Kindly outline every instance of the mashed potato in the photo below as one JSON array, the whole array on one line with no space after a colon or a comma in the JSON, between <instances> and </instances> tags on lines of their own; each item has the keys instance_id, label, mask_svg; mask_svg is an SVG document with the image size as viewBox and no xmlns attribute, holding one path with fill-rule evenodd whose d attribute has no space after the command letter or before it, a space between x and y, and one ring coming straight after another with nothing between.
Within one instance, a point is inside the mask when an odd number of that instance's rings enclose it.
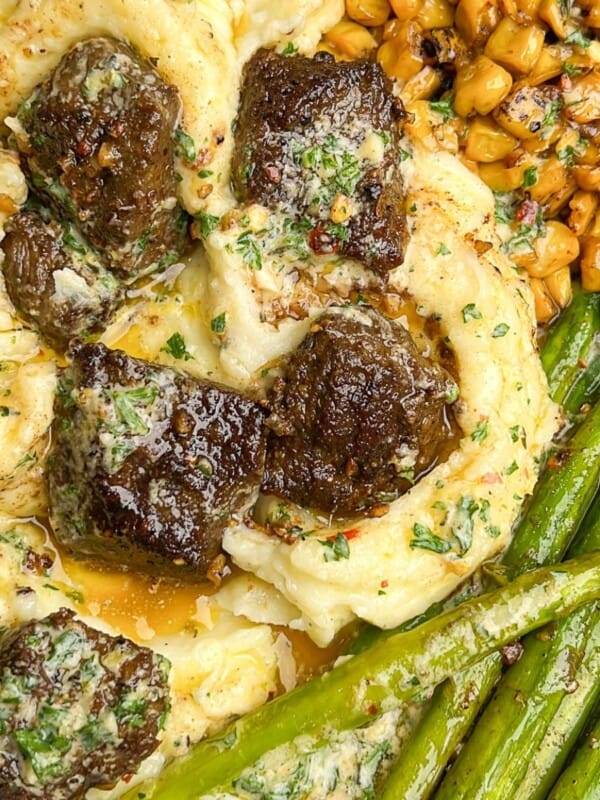
<instances>
[{"instance_id":1,"label":"mashed potato","mask_svg":"<svg viewBox=\"0 0 600 800\"><path fill-rule=\"evenodd\" d=\"M56 381L57 360L33 331L23 328L0 284L0 437L0 625L11 625L68 606L101 630L123 633L166 655L172 661L172 710L160 749L142 765L141 777L156 775L166 758L179 753L234 714L243 714L295 680L295 668L287 637L271 625L307 631L318 645L326 645L344 625L359 616L385 628L396 625L445 596L479 564L505 547L522 498L534 488L538 458L557 427L557 410L550 401L532 336L534 322L530 292L500 251L493 223L493 198L487 189L453 157L407 142L412 155L403 165L411 212L411 238L404 264L391 275L392 289L410 294L421 317L436 316L455 355L460 375L459 422L464 433L459 449L392 505L385 517L353 520L350 528L311 518L312 533L290 545L237 522L225 536L225 548L245 573L237 571L216 594L207 595L198 587L169 589L140 577L100 572L60 557L44 528L30 517L45 518L43 470ZM181 200L189 212L238 213L228 186L232 131L242 65L257 47L293 41L305 53L313 52L321 34L342 15L343 0L229 0L0 0L0 119L11 118L21 100L55 67L65 50L81 39L106 34L131 41L181 93L184 110L182 124L212 175L202 178L185 163L179 163ZM275 302L287 301L298 288L289 281L293 263L282 266L266 259L263 270L252 273L228 242L236 235L235 223L228 231L215 231L185 264L174 265L155 283L135 291L102 340L142 358L182 366L164 351L167 338L179 331L191 357L183 366L192 373L242 388L265 389L269 363L296 348L321 304L319 296L308 297L309 317L302 321L284 317L270 322ZM0 234L7 215L24 202L27 190L13 153L0 151ZM316 265L330 289L343 297L349 284L369 286L370 276L354 261L331 266L323 260ZM323 541L347 536L349 557L326 560ZM451 545L445 553L422 548L417 541L424 531ZM209 322L224 312L227 316L227 336L216 338ZM268 212L255 206L247 211L257 231ZM90 791L92 797L118 796L123 786L110 793Z\"/></svg>"}]
</instances>

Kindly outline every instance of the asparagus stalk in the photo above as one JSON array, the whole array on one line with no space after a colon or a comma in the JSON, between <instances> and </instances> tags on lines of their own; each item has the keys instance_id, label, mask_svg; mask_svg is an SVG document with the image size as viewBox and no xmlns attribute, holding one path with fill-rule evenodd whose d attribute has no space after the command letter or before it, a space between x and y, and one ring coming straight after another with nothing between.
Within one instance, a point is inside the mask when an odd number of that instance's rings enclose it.
<instances>
[{"instance_id":1,"label":"asparagus stalk","mask_svg":"<svg viewBox=\"0 0 600 800\"><path fill-rule=\"evenodd\" d=\"M227 783L267 752L303 734L321 734L327 729L342 730L362 725L384 711L408 701L425 687L434 686L507 643L587 602L600 598L600 552L591 556L525 574L499 589L468 601L410 631L404 632L376 644L368 651L352 658L317 679L307 683L267 704L232 724L219 737L200 742L187 757L177 760L165 768L155 783L136 787L125 796L130 800L137 800L139 793L151 800L192 800Z\"/></svg>"},{"instance_id":2,"label":"asparagus stalk","mask_svg":"<svg viewBox=\"0 0 600 800\"><path fill-rule=\"evenodd\" d=\"M600 713L596 718L595 723L583 742L576 751L572 761L562 774L548 797L548 800L596 800L600 795Z\"/></svg>"},{"instance_id":3,"label":"asparagus stalk","mask_svg":"<svg viewBox=\"0 0 600 800\"><path fill-rule=\"evenodd\" d=\"M595 673L600 665L600 605L593 604L579 609L558 623L554 630L531 635L524 641L525 651L520 661L507 671L457 760L443 782L436 796L440 800L465 798L493 800L511 797L544 798L568 752L568 742L576 737L575 725L585 722L585 709L594 704L600 685L596 685ZM584 521L582 531L569 551L569 556L585 554L600 549L600 495L594 502Z\"/></svg>"},{"instance_id":4,"label":"asparagus stalk","mask_svg":"<svg viewBox=\"0 0 600 800\"><path fill-rule=\"evenodd\" d=\"M550 331L541 355L542 364L547 375L551 396L559 403L563 403L568 393L583 369L582 365L600 328L600 298L597 293L589 293L578 291L569 306L561 315Z\"/></svg>"},{"instance_id":5,"label":"asparagus stalk","mask_svg":"<svg viewBox=\"0 0 600 800\"><path fill-rule=\"evenodd\" d=\"M565 763L589 716L600 696L600 610L596 604L591 608L584 606L573 614L578 615L589 611L589 618L593 628L587 642L586 651L582 664L575 674L573 684L575 689L564 696L541 741L538 750L533 754L522 781L514 795L514 800L544 800ZM569 552L570 557L600 549L600 493L596 498L584 522L582 533L577 538Z\"/></svg>"},{"instance_id":6,"label":"asparagus stalk","mask_svg":"<svg viewBox=\"0 0 600 800\"><path fill-rule=\"evenodd\" d=\"M600 474L600 405L598 403L579 427L568 444L567 456L559 469L547 469L542 476L525 515L518 526L512 541L503 558L512 577L541 564L550 564L560 560L589 506L597 487ZM451 756L470 728L477 713L487 699L492 688L500 677L502 668L501 659L495 654L481 662L478 674L472 671L460 676L439 693L422 718L413 735L401 753L397 766L390 772L381 800L428 797L439 780ZM469 702L461 714L466 689L469 693Z\"/></svg>"}]
</instances>

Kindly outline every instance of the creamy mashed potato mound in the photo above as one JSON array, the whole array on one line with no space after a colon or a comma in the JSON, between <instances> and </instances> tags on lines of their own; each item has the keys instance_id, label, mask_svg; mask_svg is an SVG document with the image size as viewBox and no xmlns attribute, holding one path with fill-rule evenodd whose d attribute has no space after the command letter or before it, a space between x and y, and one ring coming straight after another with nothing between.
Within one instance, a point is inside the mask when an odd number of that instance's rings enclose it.
<instances>
[{"instance_id":1,"label":"creamy mashed potato mound","mask_svg":"<svg viewBox=\"0 0 600 800\"><path fill-rule=\"evenodd\" d=\"M533 335L535 325L529 288L501 252L494 226L494 203L490 191L452 156L406 141L411 157L403 162L411 236L404 264L391 273L391 288L410 295L421 318L435 317L455 356L460 378L457 418L464 434L457 449L379 517L334 523L307 516L311 532L290 544L233 519L223 544L239 569L212 595L194 586L161 594L149 578L104 572L60 556L43 525L46 509L44 471L59 360L34 331L23 326L0 285L0 626L45 616L63 605L73 609L89 624L112 634L120 632L164 654L172 662L172 707L159 749L145 761L136 779L156 776L164 762L228 720L265 702L275 691L295 685L295 662L283 626L307 632L320 647L328 644L342 627L358 617L383 627L394 627L450 593L474 568L506 547L520 503L535 485L538 461L559 423L557 408L550 402ZM193 138L210 178L180 159L180 201L190 213L231 214L231 227L216 231L187 259L132 294L101 339L133 355L177 367L240 389L267 390L269 364L294 350L323 304L318 296L310 297L308 318L271 317L275 303L290 303L297 290L293 263L276 263L265 250L262 271L251 271L234 246L240 212L228 187L232 132L243 64L258 47L295 43L304 54L313 53L321 35L343 14L343 0L193 0L0 0L0 119L11 129L18 104L53 70L64 53L78 41L103 34L128 41L154 61L164 79L178 87L183 101L182 127ZM26 201L27 189L14 152L0 149L0 239L6 219ZM314 268L340 297L351 285L368 287L372 278L356 262L315 259ZM165 351L165 343L175 331L184 337L190 361L178 362ZM340 533L348 539L349 557L327 561L323 548ZM453 545L444 553L423 548L415 542L425 530ZM256 231L270 221L266 208L244 209ZM216 336L209 322L223 312L227 317L226 336ZM90 790L89 798L117 797L133 783L108 791Z\"/></svg>"}]
</instances>

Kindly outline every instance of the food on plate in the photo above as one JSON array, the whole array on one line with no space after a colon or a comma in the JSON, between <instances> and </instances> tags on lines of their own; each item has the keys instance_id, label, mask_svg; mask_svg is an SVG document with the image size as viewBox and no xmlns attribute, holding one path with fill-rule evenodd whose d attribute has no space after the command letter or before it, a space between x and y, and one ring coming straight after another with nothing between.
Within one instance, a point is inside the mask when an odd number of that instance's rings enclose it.
<instances>
[{"instance_id":1,"label":"food on plate","mask_svg":"<svg viewBox=\"0 0 600 800\"><path fill-rule=\"evenodd\" d=\"M79 43L64 56L52 74L21 103L13 122L14 139L22 155L21 162L33 194L52 208L62 221L74 225L109 268L121 277L130 278L156 264L177 260L183 248L185 225L179 222L182 211L177 201L174 161L177 128L181 114L181 102L176 88L165 82L147 59L141 59L128 44L108 38L93 38Z\"/></svg>"},{"instance_id":2,"label":"food on plate","mask_svg":"<svg viewBox=\"0 0 600 800\"><path fill-rule=\"evenodd\" d=\"M79 335L97 333L103 329L124 297L119 281L103 266L97 256L81 242L69 228L65 229L54 219L45 220L37 211L23 211L11 218L3 244L4 256L3 271L8 295L22 317L40 331L45 340L60 351L66 348L70 340Z\"/></svg>"},{"instance_id":3,"label":"food on plate","mask_svg":"<svg viewBox=\"0 0 600 800\"><path fill-rule=\"evenodd\" d=\"M71 366L60 375L53 444L48 467L50 523L59 543L73 553L121 562L160 575L177 575L187 568L199 580L209 574L218 584L225 561L221 549L222 533L232 515L242 515L255 500L261 480L265 450L263 409L255 402L221 386L196 379L167 367L158 367L96 343L77 346L70 354Z\"/></svg>"},{"instance_id":4,"label":"food on plate","mask_svg":"<svg viewBox=\"0 0 600 800\"><path fill-rule=\"evenodd\" d=\"M82 798L89 787L113 783L124 773L135 769L157 746L157 738L169 706L168 679L169 664L166 660L148 648L140 647L124 637L113 637L92 628L76 619L73 611L63 608L43 619L29 622L3 633L0 639L0 795L13 800L71 798Z\"/></svg>"},{"instance_id":5,"label":"food on plate","mask_svg":"<svg viewBox=\"0 0 600 800\"><path fill-rule=\"evenodd\" d=\"M275 380L269 403L267 458L262 490L300 505L326 512L347 513L384 506L409 489L422 474L447 455L453 440L448 408L458 392L455 382L444 368L419 353L407 330L392 323L374 309L365 306L357 308L332 307L314 320L309 333L287 363L284 375Z\"/></svg>"},{"instance_id":6,"label":"food on plate","mask_svg":"<svg viewBox=\"0 0 600 800\"><path fill-rule=\"evenodd\" d=\"M90 800L146 793L168 763L253 708L278 713L267 701L329 668L364 622L390 630L441 602L456 602L480 588L478 568L504 551L564 415L549 393L535 338L545 296L556 313L571 297L569 265L581 246L592 260L594 137L583 96L594 48L567 42L551 13L516 26L546 64L569 63L569 86L553 72L510 60L466 0L454 7L442 0L370 13L367 5L340 1L180 0L41 0L36 6L12 1L0 9L0 259L5 285L0 286L0 624L15 636L34 625L79 625L101 637L123 637L171 664L164 726L126 769L120 765L85 796ZM388 712L362 731L328 743L326 766L346 800L370 792L423 711L424 688L407 708ZM244 800L270 788L245 778L222 790ZM544 110L539 131L514 127L521 108ZM548 200L557 174L580 187L557 204ZM36 756L18 743L20 780L28 782ZM582 109L556 109L553 82ZM494 7L491 26L501 34L510 15ZM314 797L336 796L333 784L314 781ZM502 79L490 94L478 90L481 75ZM545 24L563 44L543 44ZM573 130L592 144L571 143ZM518 185L500 181L519 173Z\"/></svg>"},{"instance_id":7,"label":"food on plate","mask_svg":"<svg viewBox=\"0 0 600 800\"><path fill-rule=\"evenodd\" d=\"M317 253L339 252L384 273L401 263L405 240L404 193L397 155L403 109L383 71L375 64L366 60L345 64L324 53L312 59L282 55L261 49L245 66L240 106L236 124L235 147L232 165L232 179L240 201L284 210L306 231L311 249Z\"/></svg>"}]
</instances>

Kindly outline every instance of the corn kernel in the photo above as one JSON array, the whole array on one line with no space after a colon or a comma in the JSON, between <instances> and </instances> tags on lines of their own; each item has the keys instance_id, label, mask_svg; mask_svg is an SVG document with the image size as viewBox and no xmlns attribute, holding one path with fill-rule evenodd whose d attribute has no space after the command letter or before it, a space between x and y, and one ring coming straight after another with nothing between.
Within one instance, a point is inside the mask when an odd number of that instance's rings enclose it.
<instances>
[{"instance_id":1,"label":"corn kernel","mask_svg":"<svg viewBox=\"0 0 600 800\"><path fill-rule=\"evenodd\" d=\"M534 66L541 54L544 41L544 31L536 25L520 25L509 17L504 17L490 36L485 47L484 54L511 72L518 75L528 73Z\"/></svg>"},{"instance_id":2,"label":"corn kernel","mask_svg":"<svg viewBox=\"0 0 600 800\"><path fill-rule=\"evenodd\" d=\"M507 167L503 161L498 161L491 163L481 163L479 166L479 174L483 181L495 192L507 192L515 190L521 187L523 180L524 166L519 166Z\"/></svg>"},{"instance_id":3,"label":"corn kernel","mask_svg":"<svg viewBox=\"0 0 600 800\"><path fill-rule=\"evenodd\" d=\"M520 85L510 94L506 98L494 112L494 116L497 122L510 133L520 139L529 139L537 136L547 142L555 135L556 129L560 122L560 111L562 105L555 87L543 87Z\"/></svg>"},{"instance_id":4,"label":"corn kernel","mask_svg":"<svg viewBox=\"0 0 600 800\"><path fill-rule=\"evenodd\" d=\"M558 159L554 154L548 158L538 163L535 177L535 181L528 189L531 198L542 205L548 202L554 194L558 193L567 180L567 171L563 162Z\"/></svg>"},{"instance_id":5,"label":"corn kernel","mask_svg":"<svg viewBox=\"0 0 600 800\"><path fill-rule=\"evenodd\" d=\"M472 62L459 69L455 81L455 91L454 110L461 116L467 116L474 112L484 115L492 111L508 94L512 85L512 78L508 72L484 55L480 55Z\"/></svg>"},{"instance_id":6,"label":"corn kernel","mask_svg":"<svg viewBox=\"0 0 600 800\"><path fill-rule=\"evenodd\" d=\"M565 308L569 303L572 297L572 289L571 272L569 267L565 266L555 271L545 279L546 286L555 303L561 308Z\"/></svg>"},{"instance_id":7,"label":"corn kernel","mask_svg":"<svg viewBox=\"0 0 600 800\"><path fill-rule=\"evenodd\" d=\"M345 0L346 14L352 20L364 26L371 27L376 27L384 24L390 15L391 9L388 0Z\"/></svg>"},{"instance_id":8,"label":"corn kernel","mask_svg":"<svg viewBox=\"0 0 600 800\"><path fill-rule=\"evenodd\" d=\"M530 283L534 299L536 319L541 325L548 322L557 314L558 309L552 297L543 280L535 278L531 278Z\"/></svg>"},{"instance_id":9,"label":"corn kernel","mask_svg":"<svg viewBox=\"0 0 600 800\"><path fill-rule=\"evenodd\" d=\"M447 0L424 0L423 5L417 17L418 20L424 30L428 30L438 28L444 28L452 26L454 19L454 6Z\"/></svg>"},{"instance_id":10,"label":"corn kernel","mask_svg":"<svg viewBox=\"0 0 600 800\"><path fill-rule=\"evenodd\" d=\"M560 268L570 265L579 255L579 241L565 224L550 219L546 224L543 234L535 239L533 243L533 251L513 255L512 259L520 266L526 268L531 277L545 278Z\"/></svg>"},{"instance_id":11,"label":"corn kernel","mask_svg":"<svg viewBox=\"0 0 600 800\"><path fill-rule=\"evenodd\" d=\"M388 75L405 81L418 74L424 65L421 46L422 40L422 31L419 25L414 21L405 22L394 38L382 43L377 52L377 60Z\"/></svg>"},{"instance_id":12,"label":"corn kernel","mask_svg":"<svg viewBox=\"0 0 600 800\"><path fill-rule=\"evenodd\" d=\"M566 20L562 12L560 0L541 0L538 11L541 19L548 24L558 39L563 39L567 37Z\"/></svg>"},{"instance_id":13,"label":"corn kernel","mask_svg":"<svg viewBox=\"0 0 600 800\"><path fill-rule=\"evenodd\" d=\"M405 21L414 19L423 7L424 0L389 0L394 13L399 20Z\"/></svg>"},{"instance_id":14,"label":"corn kernel","mask_svg":"<svg viewBox=\"0 0 600 800\"><path fill-rule=\"evenodd\" d=\"M572 173L580 189L587 191L596 191L600 190L600 167L596 166L580 165L572 167Z\"/></svg>"},{"instance_id":15,"label":"corn kernel","mask_svg":"<svg viewBox=\"0 0 600 800\"><path fill-rule=\"evenodd\" d=\"M324 38L325 42L347 57L353 59L364 57L377 46L376 40L366 28L354 22L346 20L342 20L331 29L327 33Z\"/></svg>"},{"instance_id":16,"label":"corn kernel","mask_svg":"<svg viewBox=\"0 0 600 800\"><path fill-rule=\"evenodd\" d=\"M597 292L600 291L600 238L596 237L586 237L582 242L582 255L580 263L580 267L582 287L587 291Z\"/></svg>"},{"instance_id":17,"label":"corn kernel","mask_svg":"<svg viewBox=\"0 0 600 800\"><path fill-rule=\"evenodd\" d=\"M456 10L455 19L455 25L468 44L483 44L500 19L500 12L496 0L460 0Z\"/></svg>"},{"instance_id":18,"label":"corn kernel","mask_svg":"<svg viewBox=\"0 0 600 800\"><path fill-rule=\"evenodd\" d=\"M588 123L600 119L600 70L595 69L589 74L572 78L563 92L565 111L569 119L577 123Z\"/></svg>"},{"instance_id":19,"label":"corn kernel","mask_svg":"<svg viewBox=\"0 0 600 800\"><path fill-rule=\"evenodd\" d=\"M597 193L578 190L572 197L569 203L570 213L568 220L568 225L574 234L579 237L583 235L591 224L595 214L598 208L599 200Z\"/></svg>"},{"instance_id":20,"label":"corn kernel","mask_svg":"<svg viewBox=\"0 0 600 800\"><path fill-rule=\"evenodd\" d=\"M418 74L408 80L400 92L401 99L406 104L419 100L426 100L432 97L438 92L441 87L441 79L440 75L436 70L429 66L425 66Z\"/></svg>"},{"instance_id":21,"label":"corn kernel","mask_svg":"<svg viewBox=\"0 0 600 800\"><path fill-rule=\"evenodd\" d=\"M478 116L470 123L466 141L465 154L468 159L478 162L489 163L502 159L518 145L517 140L497 125L490 118Z\"/></svg>"},{"instance_id":22,"label":"corn kernel","mask_svg":"<svg viewBox=\"0 0 600 800\"><path fill-rule=\"evenodd\" d=\"M532 85L537 85L551 80L556 77L561 75L563 71L563 54L560 47L556 45L549 45L543 47L538 59L530 72L522 78L523 82Z\"/></svg>"}]
</instances>

